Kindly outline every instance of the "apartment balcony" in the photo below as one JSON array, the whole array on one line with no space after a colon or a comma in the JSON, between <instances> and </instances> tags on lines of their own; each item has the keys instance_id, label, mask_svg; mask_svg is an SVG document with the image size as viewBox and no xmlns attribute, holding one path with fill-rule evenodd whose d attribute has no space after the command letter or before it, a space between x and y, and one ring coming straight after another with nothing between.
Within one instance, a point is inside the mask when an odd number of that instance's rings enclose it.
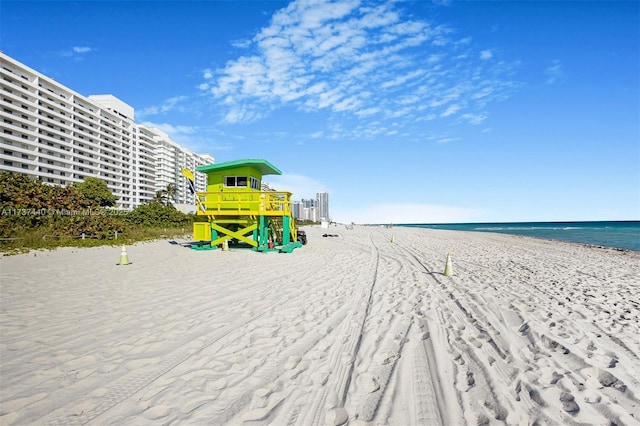
<instances>
[{"instance_id":1,"label":"apartment balcony","mask_svg":"<svg viewBox=\"0 0 640 426\"><path fill-rule=\"evenodd\" d=\"M35 110L38 106L36 94L18 87L9 88L3 87L3 93L9 95L8 91L11 90L11 95L15 95L14 100L13 105L21 105L23 104L27 106L29 110ZM21 110L25 109L21 106Z\"/></svg>"}]
</instances>

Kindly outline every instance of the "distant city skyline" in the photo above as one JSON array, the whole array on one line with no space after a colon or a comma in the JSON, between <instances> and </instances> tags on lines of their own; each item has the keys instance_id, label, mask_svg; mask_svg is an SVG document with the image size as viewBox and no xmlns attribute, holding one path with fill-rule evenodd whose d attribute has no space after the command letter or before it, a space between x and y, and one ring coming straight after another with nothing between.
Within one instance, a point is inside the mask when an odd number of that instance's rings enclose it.
<instances>
[{"instance_id":1,"label":"distant city skyline","mask_svg":"<svg viewBox=\"0 0 640 426\"><path fill-rule=\"evenodd\" d=\"M315 199L303 198L298 200L294 198L292 207L293 217L302 220L308 220L316 222L331 222L331 217L329 211L329 193L325 191L318 191Z\"/></svg>"}]
</instances>

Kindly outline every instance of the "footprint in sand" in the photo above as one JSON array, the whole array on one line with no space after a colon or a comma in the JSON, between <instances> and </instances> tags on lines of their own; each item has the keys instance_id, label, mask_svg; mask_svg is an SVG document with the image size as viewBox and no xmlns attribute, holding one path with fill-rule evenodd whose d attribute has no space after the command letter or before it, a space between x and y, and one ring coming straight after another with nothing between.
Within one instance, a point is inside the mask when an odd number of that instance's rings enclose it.
<instances>
[{"instance_id":1,"label":"footprint in sand","mask_svg":"<svg viewBox=\"0 0 640 426\"><path fill-rule=\"evenodd\" d=\"M357 385L359 389L366 393L372 393L377 391L380 389L379 378L371 373L366 372L359 375L356 381Z\"/></svg>"},{"instance_id":2,"label":"footprint in sand","mask_svg":"<svg viewBox=\"0 0 640 426\"><path fill-rule=\"evenodd\" d=\"M227 379L225 378L219 378L221 379L207 381L206 386L205 384L205 389L210 389L218 391L221 390L225 389L227 386Z\"/></svg>"},{"instance_id":3,"label":"footprint in sand","mask_svg":"<svg viewBox=\"0 0 640 426\"><path fill-rule=\"evenodd\" d=\"M290 356L287 360L287 361L284 367L288 370L291 370L295 368L302 359L300 356Z\"/></svg>"},{"instance_id":4,"label":"footprint in sand","mask_svg":"<svg viewBox=\"0 0 640 426\"><path fill-rule=\"evenodd\" d=\"M323 386L327 383L330 373L321 371L320 372L316 372L311 375L311 378L314 384Z\"/></svg>"},{"instance_id":5,"label":"footprint in sand","mask_svg":"<svg viewBox=\"0 0 640 426\"><path fill-rule=\"evenodd\" d=\"M105 396L110 391L106 388L103 387L99 388L98 388L88 394L90 397L101 398Z\"/></svg>"},{"instance_id":6,"label":"footprint in sand","mask_svg":"<svg viewBox=\"0 0 640 426\"><path fill-rule=\"evenodd\" d=\"M393 351L385 351L381 353L380 353L375 356L375 359L379 364L384 365L394 362L399 357L397 352Z\"/></svg>"},{"instance_id":7,"label":"footprint in sand","mask_svg":"<svg viewBox=\"0 0 640 426\"><path fill-rule=\"evenodd\" d=\"M612 374L606 371L600 371L598 376L598 380L600 384L604 387L611 387L616 389L622 392L626 392L627 386Z\"/></svg>"},{"instance_id":8,"label":"footprint in sand","mask_svg":"<svg viewBox=\"0 0 640 426\"><path fill-rule=\"evenodd\" d=\"M257 401L255 397L253 402L257 402L260 406L246 413L242 417L243 421L247 422L258 421L265 421L278 405L286 398L283 392L271 392L269 389L269 393L263 397L259 397Z\"/></svg>"},{"instance_id":9,"label":"footprint in sand","mask_svg":"<svg viewBox=\"0 0 640 426\"><path fill-rule=\"evenodd\" d=\"M580 408L576 402L574 396L569 393L563 392L559 399L562 404L564 410L571 414L575 414L579 412Z\"/></svg>"},{"instance_id":10,"label":"footprint in sand","mask_svg":"<svg viewBox=\"0 0 640 426\"><path fill-rule=\"evenodd\" d=\"M162 405L158 405L150 408L145 411L144 414L145 417L152 420L157 420L168 416L171 411L170 407Z\"/></svg>"}]
</instances>

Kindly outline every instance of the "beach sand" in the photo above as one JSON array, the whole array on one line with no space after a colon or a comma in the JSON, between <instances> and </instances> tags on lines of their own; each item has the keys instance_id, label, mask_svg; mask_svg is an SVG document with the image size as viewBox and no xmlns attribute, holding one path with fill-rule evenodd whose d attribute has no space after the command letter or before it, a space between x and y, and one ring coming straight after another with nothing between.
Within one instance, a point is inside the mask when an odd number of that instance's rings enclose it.
<instances>
[{"instance_id":1,"label":"beach sand","mask_svg":"<svg viewBox=\"0 0 640 426\"><path fill-rule=\"evenodd\" d=\"M327 229L305 227L310 243L290 254L260 253L244 250L198 252L163 240L126 247L131 265L118 266L121 247L67 248L0 258L0 425L148 425L171 424L200 425L341 425L475 425L640 424L640 254L515 236L424 229L338 226ZM452 256L453 276L443 276L447 253Z\"/></svg>"}]
</instances>

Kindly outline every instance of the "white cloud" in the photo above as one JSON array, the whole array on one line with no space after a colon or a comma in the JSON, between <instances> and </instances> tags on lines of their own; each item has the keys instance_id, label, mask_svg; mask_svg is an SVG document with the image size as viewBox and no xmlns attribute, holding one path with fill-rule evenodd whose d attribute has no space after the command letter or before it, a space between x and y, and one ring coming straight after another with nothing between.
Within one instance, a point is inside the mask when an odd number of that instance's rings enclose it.
<instances>
[{"instance_id":1,"label":"white cloud","mask_svg":"<svg viewBox=\"0 0 640 426\"><path fill-rule=\"evenodd\" d=\"M73 58L78 60L83 58L85 55L96 51L96 49L88 46L75 46L59 53L61 57L68 57Z\"/></svg>"},{"instance_id":2,"label":"white cloud","mask_svg":"<svg viewBox=\"0 0 640 426\"><path fill-rule=\"evenodd\" d=\"M168 135L173 138L186 134L193 134L198 132L197 128L190 126L176 126L171 124L165 123L155 123L147 121L142 123L143 125L160 130Z\"/></svg>"},{"instance_id":3,"label":"white cloud","mask_svg":"<svg viewBox=\"0 0 640 426\"><path fill-rule=\"evenodd\" d=\"M308 112L323 110L373 119L405 117L407 121L427 116L445 119L465 113L475 117L486 116L482 110L490 101L498 99L514 87L507 81L501 81L499 77L511 71L505 63L479 66L479 61L494 58L494 53L488 49L474 51L470 37L457 37L455 31L445 25L434 25L427 21L407 17L401 2L390 2L374 6L355 0L337 2L297 0L275 13L267 26L261 29L251 41L251 50L245 55L229 61L221 70L204 70L201 90L208 90L221 104L225 121L232 123L255 120L264 117L273 109L289 104Z\"/></svg>"},{"instance_id":4,"label":"white cloud","mask_svg":"<svg viewBox=\"0 0 640 426\"><path fill-rule=\"evenodd\" d=\"M485 87L480 90L472 95L471 98L474 99L479 99L487 97L491 95L494 90L494 88L490 87Z\"/></svg>"},{"instance_id":5,"label":"white cloud","mask_svg":"<svg viewBox=\"0 0 640 426\"><path fill-rule=\"evenodd\" d=\"M373 107L369 107L371 108L360 109L356 111L356 115L361 118L372 116L378 114L381 110L381 108Z\"/></svg>"},{"instance_id":6,"label":"white cloud","mask_svg":"<svg viewBox=\"0 0 640 426\"><path fill-rule=\"evenodd\" d=\"M454 105L450 105L444 112L439 115L442 117L447 117L454 114L460 110L461 108L462 107L458 104L452 104Z\"/></svg>"},{"instance_id":7,"label":"white cloud","mask_svg":"<svg viewBox=\"0 0 640 426\"><path fill-rule=\"evenodd\" d=\"M389 88L395 86L405 85L408 81L413 81L417 78L425 74L425 70L419 69L418 70L412 71L406 74L397 76L396 78L390 81L383 82L380 87L383 88Z\"/></svg>"},{"instance_id":8,"label":"white cloud","mask_svg":"<svg viewBox=\"0 0 640 426\"><path fill-rule=\"evenodd\" d=\"M352 222L364 224L391 223L397 224L410 223L458 223L473 222L482 218L485 212L479 209L465 208L437 205L406 203L408 204L399 203L397 204L381 204L359 208L349 208L331 207L333 220L343 223L348 223Z\"/></svg>"},{"instance_id":9,"label":"white cloud","mask_svg":"<svg viewBox=\"0 0 640 426\"><path fill-rule=\"evenodd\" d=\"M149 117L154 115L165 114L169 112L177 110L185 112L181 104L188 99L186 96L177 96L164 100L162 104L148 107L142 109L136 112L137 118Z\"/></svg>"},{"instance_id":10,"label":"white cloud","mask_svg":"<svg viewBox=\"0 0 640 426\"><path fill-rule=\"evenodd\" d=\"M459 119L463 121L467 122L470 124L477 125L482 123L486 120L487 116L486 114L476 114L466 113L468 114L464 114L460 115Z\"/></svg>"},{"instance_id":11,"label":"white cloud","mask_svg":"<svg viewBox=\"0 0 640 426\"><path fill-rule=\"evenodd\" d=\"M234 108L228 111L228 112L225 116L225 120L229 123L246 122L253 121L261 118L261 115L257 112L240 107L241 108Z\"/></svg>"},{"instance_id":12,"label":"white cloud","mask_svg":"<svg viewBox=\"0 0 640 426\"><path fill-rule=\"evenodd\" d=\"M483 60L487 60L492 58L493 54L491 50L484 50L480 52L480 59Z\"/></svg>"},{"instance_id":13,"label":"white cloud","mask_svg":"<svg viewBox=\"0 0 640 426\"><path fill-rule=\"evenodd\" d=\"M74 53L83 54L88 53L93 51L94 50L90 47L84 46L79 46L73 48Z\"/></svg>"},{"instance_id":14,"label":"white cloud","mask_svg":"<svg viewBox=\"0 0 640 426\"><path fill-rule=\"evenodd\" d=\"M237 40L235 40L231 41L231 45L237 48L241 48L244 49L248 48L251 44L251 40L241 39Z\"/></svg>"},{"instance_id":15,"label":"white cloud","mask_svg":"<svg viewBox=\"0 0 640 426\"><path fill-rule=\"evenodd\" d=\"M179 125L175 125L167 123L159 123L147 121L140 124L159 130L166 135L172 140L198 153L209 153L225 151L235 148L230 139L234 139L224 134L216 127L209 128Z\"/></svg>"},{"instance_id":16,"label":"white cloud","mask_svg":"<svg viewBox=\"0 0 640 426\"><path fill-rule=\"evenodd\" d=\"M546 68L544 72L547 77L546 81L548 84L552 84L562 79L564 76L563 68L559 60L554 60L552 65Z\"/></svg>"},{"instance_id":17,"label":"white cloud","mask_svg":"<svg viewBox=\"0 0 640 426\"><path fill-rule=\"evenodd\" d=\"M442 145L446 144L460 140L460 138L456 137L444 137L437 140L437 143Z\"/></svg>"}]
</instances>

